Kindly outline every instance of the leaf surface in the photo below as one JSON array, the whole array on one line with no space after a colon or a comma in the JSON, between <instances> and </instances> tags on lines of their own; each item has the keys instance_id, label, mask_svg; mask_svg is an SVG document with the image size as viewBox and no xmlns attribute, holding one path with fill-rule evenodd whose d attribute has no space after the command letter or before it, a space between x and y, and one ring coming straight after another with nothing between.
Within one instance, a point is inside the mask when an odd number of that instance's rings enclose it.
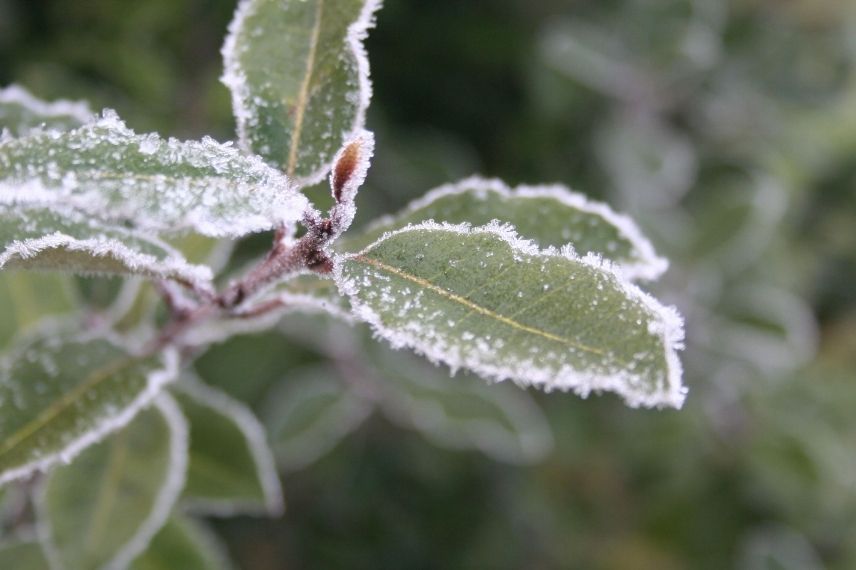
<instances>
[{"instance_id":1,"label":"leaf surface","mask_svg":"<svg viewBox=\"0 0 856 570\"><path fill-rule=\"evenodd\" d=\"M209 138L198 141L164 140L153 134L138 135L124 125L112 111L105 111L103 118L67 132L49 131L0 142L0 204L49 203L71 207L101 219L156 232L173 233L191 230L210 236L240 236L300 219L307 203L287 178L255 157L245 155L229 144L221 144Z\"/></svg>"},{"instance_id":2,"label":"leaf surface","mask_svg":"<svg viewBox=\"0 0 856 570\"><path fill-rule=\"evenodd\" d=\"M104 568L126 568L135 557L145 550L152 538L166 522L183 486L186 470L188 437L186 424L176 404L165 395L156 400L156 405L140 413L132 422L103 441L89 448L70 464L59 467L50 473L37 499L37 514L41 523L42 540L53 566L81 570Z\"/></svg>"},{"instance_id":3,"label":"leaf surface","mask_svg":"<svg viewBox=\"0 0 856 570\"><path fill-rule=\"evenodd\" d=\"M79 298L75 287L69 276L53 273L18 271L0 271L0 346L1 351L15 336L48 315L59 315L71 312L78 306Z\"/></svg>"},{"instance_id":4,"label":"leaf surface","mask_svg":"<svg viewBox=\"0 0 856 570\"><path fill-rule=\"evenodd\" d=\"M30 540L25 539L23 540L16 540L0 543L0 568L7 568L15 570L49 570L49 565L41 546L38 541L34 539Z\"/></svg>"},{"instance_id":5,"label":"leaf surface","mask_svg":"<svg viewBox=\"0 0 856 570\"><path fill-rule=\"evenodd\" d=\"M105 223L71 209L43 204L4 204L0 201L0 269L55 270L88 274L140 275L165 279L172 279L205 287L212 278L212 271L207 267L189 264L178 251L157 239L109 223Z\"/></svg>"},{"instance_id":6,"label":"leaf surface","mask_svg":"<svg viewBox=\"0 0 856 570\"><path fill-rule=\"evenodd\" d=\"M323 456L364 421L372 411L373 406L369 401L350 390L338 379L338 372L330 366L310 366L293 371L275 387L266 399L262 414L278 464L283 470L297 470L307 466Z\"/></svg>"},{"instance_id":7,"label":"leaf surface","mask_svg":"<svg viewBox=\"0 0 856 570\"><path fill-rule=\"evenodd\" d=\"M12 85L0 90L0 131L5 129L13 136L23 136L38 128L47 129L66 130L80 126L93 118L94 114L86 103L61 100L52 102L46 102L35 97L22 87L17 85Z\"/></svg>"},{"instance_id":8,"label":"leaf surface","mask_svg":"<svg viewBox=\"0 0 856 570\"><path fill-rule=\"evenodd\" d=\"M436 362L443 362L453 369L466 368L493 380L511 379L523 385L534 385L547 389L573 390L583 396L602 390L618 392L630 406L681 406L684 396L677 350L682 349L683 325L676 311L659 303L594 256L580 258L570 251L543 251L516 236L508 226L492 225L481 228L424 223L391 233L358 254L342 256L337 259L336 276L341 291L349 297L357 317L371 324L377 334L396 347L411 347Z\"/></svg>"},{"instance_id":9,"label":"leaf surface","mask_svg":"<svg viewBox=\"0 0 856 570\"><path fill-rule=\"evenodd\" d=\"M668 265L665 259L657 256L651 244L629 217L615 212L606 204L593 201L560 185L522 186L513 189L498 180L472 177L456 183L438 187L412 203L400 213L381 219L364 232L354 237L346 236L341 246L349 251L358 251L378 239L386 232L400 229L410 224L430 220L455 224L466 223L478 226L497 220L512 224L521 236L534 241L542 248L563 246L569 243L579 254L596 253L615 263L628 278L657 279Z\"/></svg>"},{"instance_id":10,"label":"leaf surface","mask_svg":"<svg viewBox=\"0 0 856 570\"><path fill-rule=\"evenodd\" d=\"M28 337L20 339L0 361L0 483L27 475L36 470L43 470L59 462L67 462L85 448L103 438L106 434L127 424L142 407L152 400L164 384L172 380L177 373L177 356L171 349L158 356L135 357L115 340L80 330L79 325L67 324L62 327L43 326Z\"/></svg>"},{"instance_id":11,"label":"leaf surface","mask_svg":"<svg viewBox=\"0 0 856 570\"><path fill-rule=\"evenodd\" d=\"M190 425L190 458L187 481L182 497L195 511L211 514L231 515L237 513L258 513L281 514L283 507L282 493L272 454L267 444L264 429L249 409L223 392L191 378L184 378L177 386L176 397Z\"/></svg>"},{"instance_id":12,"label":"leaf surface","mask_svg":"<svg viewBox=\"0 0 856 570\"><path fill-rule=\"evenodd\" d=\"M381 352L377 364L383 373L378 382L382 387L381 407L389 418L398 424L418 431L434 444L451 449L475 449L499 461L518 464L532 463L542 459L552 448L552 436L546 418L528 393L517 386L506 384L489 385L468 374L459 374L451 378L446 371L433 366L412 355L387 350Z\"/></svg>"},{"instance_id":13,"label":"leaf surface","mask_svg":"<svg viewBox=\"0 0 856 570\"><path fill-rule=\"evenodd\" d=\"M152 540L145 552L135 560L131 566L131 570L227 570L233 567L225 553L225 549L214 534L198 521L175 513L166 523Z\"/></svg>"},{"instance_id":14,"label":"leaf surface","mask_svg":"<svg viewBox=\"0 0 856 570\"><path fill-rule=\"evenodd\" d=\"M349 135L362 128L371 93L368 62L362 42L373 22L373 14L380 4L379 0L284 0L276 2L261 0L243 0L238 6L223 48L225 68L223 81L231 91L240 140L244 149L259 155L305 185L320 181L329 169L334 155Z\"/></svg>"}]
</instances>

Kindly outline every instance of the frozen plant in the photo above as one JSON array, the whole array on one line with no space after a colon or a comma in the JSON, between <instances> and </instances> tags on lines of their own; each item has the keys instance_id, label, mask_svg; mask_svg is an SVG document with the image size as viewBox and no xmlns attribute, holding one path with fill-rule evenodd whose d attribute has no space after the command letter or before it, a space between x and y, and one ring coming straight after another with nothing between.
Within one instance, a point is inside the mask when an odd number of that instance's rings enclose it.
<instances>
[{"instance_id":1,"label":"frozen plant","mask_svg":"<svg viewBox=\"0 0 856 570\"><path fill-rule=\"evenodd\" d=\"M169 316L164 323L150 315L129 327L127 320L146 294L134 283L123 291L107 316L86 314L42 321L15 337L0 360L0 482L34 481L36 538L23 538L16 547L36 549L57 569L124 568L178 539L189 548L211 538L175 505L203 514L282 511L282 491L263 427L247 407L194 377L185 365L207 344L241 333L274 326L287 312L306 311L369 324L376 337L396 348L407 348L454 372L462 368L487 379L578 393L615 391L631 406L680 407L685 395L678 356L683 340L682 318L633 283L657 278L667 267L631 219L560 185L508 187L499 181L474 177L433 190L401 212L379 220L360 233L348 233L374 150L374 136L363 127L371 93L367 58L362 43L380 3L376 0L346 2L245 0L240 2L224 46L224 82L231 91L238 128L238 143L175 140L134 132L110 109L95 117L82 103L41 102L16 85L0 92L0 266L4 278L26 280L32 271L145 277L153 283ZM513 460L522 456L471 421L452 437L440 427L443 413L434 408L408 414L413 398L371 396L341 412L357 424L375 405L443 444L456 445L468 437L478 449ZM215 261L225 242L271 229L275 238L269 252L249 268L222 278L224 264ZM334 204L326 214L315 208L301 190L328 178ZM532 424L530 408L496 398L511 424ZM544 449L544 437L518 441L530 458ZM189 250L202 243L211 264L191 263ZM108 473L115 491L107 503L100 485ZM292 465L310 462L314 452L298 450ZM402 366L388 357L390 375ZM212 477L211 464L227 475Z\"/></svg>"}]
</instances>

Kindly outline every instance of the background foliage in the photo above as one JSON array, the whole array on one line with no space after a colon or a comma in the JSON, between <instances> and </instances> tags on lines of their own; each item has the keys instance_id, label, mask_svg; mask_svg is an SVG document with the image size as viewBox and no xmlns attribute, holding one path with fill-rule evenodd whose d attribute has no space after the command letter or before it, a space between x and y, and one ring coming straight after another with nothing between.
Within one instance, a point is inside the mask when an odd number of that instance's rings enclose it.
<instances>
[{"instance_id":1,"label":"background foliage","mask_svg":"<svg viewBox=\"0 0 856 570\"><path fill-rule=\"evenodd\" d=\"M395 414L375 414L319 461L284 476L286 515L280 520L237 518L215 524L238 566L255 569L336 567L619 568L853 568L856 562L856 266L856 12L846 0L623 1L395 0L383 8L368 41L375 92L368 123L378 136L375 162L360 198L358 226L439 184L478 172L517 183L559 180L632 214L673 264L656 293L679 307L687 319L686 383L692 391L682 412L629 410L616 398L533 394L546 414L556 446L543 462L517 467L494 459L499 454L445 449L388 419ZM133 129L226 140L234 132L227 90L219 83L221 38L234 9L233 1L157 0L135 3L0 0L0 85L18 81L42 98L88 98L94 108L114 106ZM275 331L218 344L196 362L199 375L266 413L267 396L298 373L338 381L316 344L330 344L338 325L295 316ZM77 294L99 307L113 297L114 281L80 279ZM370 363L388 357L364 346L359 334L343 349ZM396 382L392 374L377 374L376 382ZM252 239L237 254L255 251Z\"/></svg>"}]
</instances>

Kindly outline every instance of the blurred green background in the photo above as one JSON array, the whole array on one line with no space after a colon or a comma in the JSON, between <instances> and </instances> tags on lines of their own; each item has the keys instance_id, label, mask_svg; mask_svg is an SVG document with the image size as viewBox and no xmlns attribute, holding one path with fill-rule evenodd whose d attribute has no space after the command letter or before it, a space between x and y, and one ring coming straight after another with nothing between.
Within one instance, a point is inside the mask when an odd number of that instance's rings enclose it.
<instances>
[{"instance_id":1,"label":"blurred green background","mask_svg":"<svg viewBox=\"0 0 856 570\"><path fill-rule=\"evenodd\" d=\"M314 463L284 473L287 515L275 521L245 517L214 521L238 566L248 569L353 568L856 569L856 26L856 4L850 0L388 0L367 43L375 88L368 126L376 131L379 150L359 203L358 225L399 207L434 186L478 172L514 183L561 182L633 215L673 266L652 290L687 317L686 381L691 391L682 411L628 410L616 397L533 394L553 432L554 448L544 459L528 465L509 464L497 453L449 449L375 414ZM219 82L221 40L234 9L234 1L170 0L0 0L0 84L20 83L42 98L87 99L94 108L113 107L138 131L154 130L181 137L233 138L229 93ZM335 336L382 382L396 381L376 366L362 327L345 334L327 320L290 317L277 330L217 344L194 364L201 375L264 412L269 395L292 378L333 375L324 350Z\"/></svg>"}]
</instances>

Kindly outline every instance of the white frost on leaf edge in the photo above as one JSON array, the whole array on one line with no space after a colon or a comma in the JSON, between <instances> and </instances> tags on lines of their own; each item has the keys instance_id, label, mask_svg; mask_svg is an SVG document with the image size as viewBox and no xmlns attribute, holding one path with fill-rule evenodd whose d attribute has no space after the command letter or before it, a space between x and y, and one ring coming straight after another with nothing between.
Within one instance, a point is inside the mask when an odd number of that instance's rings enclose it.
<instances>
[{"instance_id":1,"label":"white frost on leaf edge","mask_svg":"<svg viewBox=\"0 0 856 570\"><path fill-rule=\"evenodd\" d=\"M206 135L200 140L183 141L172 137L164 139L156 133L140 134L129 128L114 110L105 108L100 115L80 127L67 131L51 130L23 138L0 141L0 148L5 144L19 144L23 141L35 141L40 137L56 139L82 133L97 138L99 130L109 131L113 136L126 137L127 146L138 145L154 152L169 150L172 156L191 150L203 155L207 166L218 168L230 160L241 161L245 173L252 173L260 181L232 180L218 173L209 177L227 180L232 186L231 193L244 192L244 202L264 210L264 212L223 219L211 215L204 209L216 201L208 194L202 196L201 204L190 209L169 223L142 214L142 207L124 213L132 216L138 228L157 232L174 234L193 230L210 237L242 237L251 233L269 230L281 225L299 221L309 206L307 198L297 190L295 182L254 154L245 154L230 142L221 143ZM69 207L97 218L102 218L114 209L106 207L97 190L71 195L79 183L75 174L71 172L62 177L60 187L47 186L37 176L11 183L0 180L0 204L30 203ZM196 160L194 166L199 166L200 158L191 156L188 160ZM219 152L213 157L203 153Z\"/></svg>"},{"instance_id":2,"label":"white frost on leaf edge","mask_svg":"<svg viewBox=\"0 0 856 570\"><path fill-rule=\"evenodd\" d=\"M511 379L522 386L536 386L549 392L554 389L572 390L584 399L591 392L609 391L619 394L629 407L666 407L681 408L688 390L682 383L683 368L677 353L684 348L684 331L682 318L674 307L664 305L633 283L612 263L595 254L588 254L581 257L570 247L541 249L531 241L519 237L513 227L495 221L485 226L473 228L468 224L452 224L427 221L388 232L358 253L336 255L333 276L341 293L350 299L355 318L371 325L375 336L385 339L395 349L410 348L437 364L446 364L453 372L462 368L468 369L489 380L500 381ZM581 372L565 367L557 374L538 369L536 361L528 362L528 376L524 377L475 355L463 355L453 346L435 341L434 345L425 344L411 331L390 329L384 325L380 314L358 298L359 284L342 276L344 264L348 259L367 252L380 243L396 235L418 230L454 232L464 236L484 233L497 237L508 244L513 251L529 256L560 257L591 267L611 276L627 297L639 302L660 320L649 323L658 325L651 332L659 336L664 348L667 370L665 391L652 394L641 394L631 389L621 375L605 375Z\"/></svg>"},{"instance_id":3,"label":"white frost on leaf edge","mask_svg":"<svg viewBox=\"0 0 856 570\"><path fill-rule=\"evenodd\" d=\"M88 447L99 442L111 433L125 426L160 393L163 387L177 378L179 371L179 354L174 348L166 348L161 353L163 368L152 371L147 377L147 385L134 400L112 417L106 418L96 427L69 443L63 449L26 464L0 473L0 484L27 476L35 472L45 472L51 467L59 463L68 464L81 452ZM114 335L108 335L101 338L130 353L127 347L123 346ZM28 334L36 334L35 330Z\"/></svg>"},{"instance_id":4,"label":"white frost on leaf edge","mask_svg":"<svg viewBox=\"0 0 856 570\"><path fill-rule=\"evenodd\" d=\"M484 394L470 393L485 398L493 398L491 403L505 414L505 418L513 425L513 431L505 427L498 428L481 418L450 419L444 408L423 398L417 398L405 389L392 388L401 396L395 397L382 396L380 400L381 406L388 418L401 426L415 430L436 445L450 449L462 450L475 449L489 457L511 464L531 464L540 461L553 449L554 439L547 420L530 395L524 389L514 396L501 390L487 390ZM412 376L410 381L442 392L443 388L425 381L418 374ZM506 442L509 437L516 439L519 450L510 449ZM462 378L461 382L478 381L474 378ZM466 434L465 438L460 438L460 432ZM449 429L449 423L458 426Z\"/></svg>"},{"instance_id":5,"label":"white frost on leaf edge","mask_svg":"<svg viewBox=\"0 0 856 570\"><path fill-rule=\"evenodd\" d=\"M252 122L252 111L241 103L250 99L245 77L241 71L239 62L234 55L237 51L237 36L255 0L241 0L228 27L227 33L221 52L224 62L224 71L220 80L229 90L232 95L233 113L236 120L240 147L248 152L252 152L247 134L247 124ZM350 131L342 133L343 140L353 137L364 129L366 114L372 95L372 88L368 56L363 42L368 35L368 30L375 26L375 13L381 8L383 0L364 0L363 7L357 18L349 25L346 36L346 41L357 64L358 93L356 98L357 108L353 124ZM312 186L322 181L330 170L333 163L332 159L313 173L304 177L292 179L299 188Z\"/></svg>"},{"instance_id":6,"label":"white frost on leaf edge","mask_svg":"<svg viewBox=\"0 0 856 570\"><path fill-rule=\"evenodd\" d=\"M309 429L305 429L289 441L288 458L284 459L280 452L277 457L277 463L282 470L292 472L301 470L316 462L330 452L346 437L360 426L374 411L376 407L373 401L352 388L345 386L332 386L329 382L293 383L287 377L275 385L266 402L267 408L262 414L267 423L271 417L277 413L287 413L297 409L309 398L326 395L340 396L333 405L334 417L328 417L329 409L325 409ZM292 372L291 379L300 378L309 371L318 371L323 379L324 367L320 365L307 365ZM277 406L283 401L281 392L286 392L289 397L284 411L282 406ZM320 434L316 426L321 422L328 432ZM273 438L273 449L281 449L280 440Z\"/></svg>"},{"instance_id":7,"label":"white frost on leaf edge","mask_svg":"<svg viewBox=\"0 0 856 570\"><path fill-rule=\"evenodd\" d=\"M512 188L500 179L471 176L455 182L442 185L431 190L421 197L411 202L400 212L382 217L370 224L366 231L375 231L384 227L398 223L398 220L430 205L440 198L474 192L480 199L490 192L497 194L502 198L528 197L535 198L551 198L566 206L588 213L596 215L615 228L632 246L641 260L634 263L626 262L616 264L625 277L632 280L657 280L668 268L668 260L657 255L652 244L644 235L636 223L627 215L614 211L608 204L590 199L584 194L576 192L561 184L522 185Z\"/></svg>"},{"instance_id":8,"label":"white frost on leaf edge","mask_svg":"<svg viewBox=\"0 0 856 570\"><path fill-rule=\"evenodd\" d=\"M120 549L112 560L104 566L104 570L124 570L147 548L151 541L167 521L185 485L188 465L189 431L187 423L177 403L167 393L161 393L154 401L154 405L166 420L171 435L169 455L170 461L166 477L149 515L132 538Z\"/></svg>"},{"instance_id":9,"label":"white frost on leaf edge","mask_svg":"<svg viewBox=\"0 0 856 570\"><path fill-rule=\"evenodd\" d=\"M82 123L86 123L93 119L95 114L86 102L80 101L58 100L47 102L36 97L20 85L12 84L0 90L0 104L11 103L20 105L35 115L47 117L55 117L68 116Z\"/></svg>"},{"instance_id":10,"label":"white frost on leaf edge","mask_svg":"<svg viewBox=\"0 0 856 570\"><path fill-rule=\"evenodd\" d=\"M271 516L280 516L284 509L283 493L272 453L268 444L265 430L253 413L242 403L223 392L191 376L186 375L175 385L176 389L205 407L212 409L230 420L242 433L253 458L257 475L265 498L263 507L259 509L255 503L212 499L185 500L189 510L198 514L216 516L232 516L238 514L267 514Z\"/></svg>"},{"instance_id":11,"label":"white frost on leaf edge","mask_svg":"<svg viewBox=\"0 0 856 570\"><path fill-rule=\"evenodd\" d=\"M169 256L162 261L151 255L135 251L118 240L101 236L87 239L78 239L60 232L56 232L34 239L16 240L6 245L4 250L0 251L0 270L13 259L25 260L35 257L44 251L64 249L70 251L89 253L92 257L111 257L128 269L129 273L164 279L172 279L177 278L193 284L204 290L211 290L213 275L211 269L205 266L189 264L179 252L164 242L148 236L134 235L129 231L114 227L114 231L121 231L139 240L145 240L162 249ZM87 274L94 274L99 272L82 268L78 271ZM69 267L69 271L75 272L75 268Z\"/></svg>"}]
</instances>

